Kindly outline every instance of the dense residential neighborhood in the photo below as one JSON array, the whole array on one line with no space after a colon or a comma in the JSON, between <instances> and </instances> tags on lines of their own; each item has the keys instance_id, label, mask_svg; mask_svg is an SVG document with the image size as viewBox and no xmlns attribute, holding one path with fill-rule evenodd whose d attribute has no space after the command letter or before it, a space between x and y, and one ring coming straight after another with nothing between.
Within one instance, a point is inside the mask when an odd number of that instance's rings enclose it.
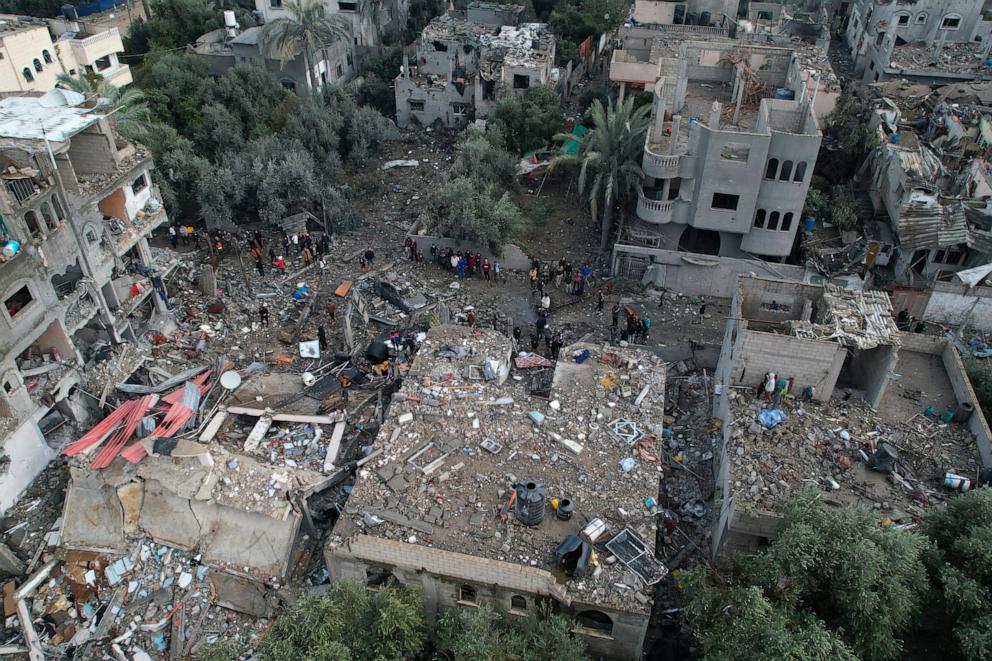
<instances>
[{"instance_id":1,"label":"dense residential neighborhood","mask_svg":"<svg viewBox=\"0 0 992 661\"><path fill-rule=\"evenodd\" d=\"M4 616L0 652L13 658L151 660L405 659L579 661L992 658L992 456L992 7L969 0L749 0L536 0L523 4L428 0L0 0L0 571Z\"/></svg>"}]
</instances>

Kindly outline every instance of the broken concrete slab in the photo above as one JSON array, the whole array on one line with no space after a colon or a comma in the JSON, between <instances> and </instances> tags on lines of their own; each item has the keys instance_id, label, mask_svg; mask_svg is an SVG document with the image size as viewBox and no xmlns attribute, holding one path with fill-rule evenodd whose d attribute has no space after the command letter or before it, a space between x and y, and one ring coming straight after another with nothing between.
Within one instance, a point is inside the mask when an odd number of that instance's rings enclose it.
<instances>
[{"instance_id":1,"label":"broken concrete slab","mask_svg":"<svg viewBox=\"0 0 992 661\"><path fill-rule=\"evenodd\" d=\"M260 584L244 578L235 576L225 572L212 571L207 574L207 579L217 597L217 602L220 606L258 617L268 617L273 614L278 602L277 598Z\"/></svg>"},{"instance_id":2,"label":"broken concrete slab","mask_svg":"<svg viewBox=\"0 0 992 661\"><path fill-rule=\"evenodd\" d=\"M8 576L16 576L23 575L26 570L26 566L24 562L20 560L14 552L4 543L0 542L0 574Z\"/></svg>"}]
</instances>

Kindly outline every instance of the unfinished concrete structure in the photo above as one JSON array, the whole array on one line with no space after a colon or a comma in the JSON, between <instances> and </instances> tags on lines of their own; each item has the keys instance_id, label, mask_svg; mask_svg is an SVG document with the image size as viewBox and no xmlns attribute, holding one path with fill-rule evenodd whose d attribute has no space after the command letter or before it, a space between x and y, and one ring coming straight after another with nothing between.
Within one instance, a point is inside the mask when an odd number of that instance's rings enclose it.
<instances>
[{"instance_id":1,"label":"unfinished concrete structure","mask_svg":"<svg viewBox=\"0 0 992 661\"><path fill-rule=\"evenodd\" d=\"M472 2L466 11L452 11L431 21L416 43L415 62L405 61L403 69L394 82L398 127L429 126L437 122L452 128L461 127L473 120L487 118L500 94L524 94L528 89L555 83L555 39L544 24L520 24L523 6Z\"/></svg>"},{"instance_id":2,"label":"unfinished concrete structure","mask_svg":"<svg viewBox=\"0 0 992 661\"><path fill-rule=\"evenodd\" d=\"M197 56L207 64L212 75L220 76L236 64L251 62L259 64L289 90L302 92L310 86L305 63L300 52L284 64L279 58L269 56L260 40L261 27L252 27L241 31L234 18L234 11L225 11L226 27L211 31L198 38L194 44L187 46L187 50ZM329 44L325 44L314 53L314 60L311 64L314 84L320 87L329 83L342 85L348 82L354 74L355 66L354 47L348 39L338 39Z\"/></svg>"},{"instance_id":3,"label":"unfinished concrete structure","mask_svg":"<svg viewBox=\"0 0 992 661\"><path fill-rule=\"evenodd\" d=\"M901 334L896 330L886 294L878 292L858 294L761 278L742 277L734 300L716 375L719 393L714 402L714 415L722 421L722 440L714 467L719 515L711 542L714 555L758 547L776 535L782 520L776 504L806 488L820 490L825 503L832 506L858 506L879 509L896 524L909 523L922 514L924 506L939 504L946 496L943 487L944 472L959 472L974 479L992 460L987 423L977 410L978 404L955 347L945 339ZM792 382L788 393L769 404L756 397L755 388L767 370ZM922 415L928 405L955 413L954 421L946 424ZM760 419L765 407L785 411L785 420L769 425ZM801 395L805 385L816 385L815 401L805 401ZM796 318L796 309L812 315L819 323L807 324ZM792 329L787 335L773 332L785 328Z\"/></svg>"},{"instance_id":4,"label":"unfinished concrete structure","mask_svg":"<svg viewBox=\"0 0 992 661\"><path fill-rule=\"evenodd\" d=\"M868 83L897 78L920 82L951 82L957 80L981 80L990 78L990 69L985 63L991 47L992 22L989 18L984 0L922 0L911 3L874 0L854 0L850 6L845 37L854 58L855 73Z\"/></svg>"},{"instance_id":5,"label":"unfinished concrete structure","mask_svg":"<svg viewBox=\"0 0 992 661\"><path fill-rule=\"evenodd\" d=\"M793 50L785 48L751 45L727 38L715 37L705 40L654 38L650 58L660 76L653 83L654 105L651 126L647 134L642 166L645 176L636 207L637 220L628 226L626 243L731 257L783 258L791 253L821 140L821 132Z\"/></svg>"},{"instance_id":6,"label":"unfinished concrete structure","mask_svg":"<svg viewBox=\"0 0 992 661\"><path fill-rule=\"evenodd\" d=\"M552 369L548 360L523 353L516 358L518 367L531 362L536 370L521 369L509 379L512 341L495 331L445 325L431 329L399 391L325 549L332 580L353 579L375 588L391 578L420 589L429 619L436 619L447 609L488 605L512 616L528 616L544 601L573 620L593 655L614 659L639 660L652 602L650 586L668 572L654 557L656 526L650 504L658 500L658 442L664 403L665 368L655 357L639 352L582 345L565 348L564 357L579 352L585 362L563 357ZM598 569L587 563L593 548L599 556Z\"/></svg>"},{"instance_id":7,"label":"unfinished concrete structure","mask_svg":"<svg viewBox=\"0 0 992 661\"><path fill-rule=\"evenodd\" d=\"M0 101L0 157L3 161L0 192L0 297L0 416L3 456L11 461L0 477L0 512L8 507L56 453L46 442L46 431L67 421L83 421L94 401L81 391L97 362L114 358L120 379L126 377L141 360L132 353L129 360L110 344L139 338L141 321L155 310L164 311L162 279L174 265L153 254L146 237L167 218L150 178L153 163L147 150L117 136L107 117L84 107L68 105L77 95L57 90L42 97L13 97Z\"/></svg>"},{"instance_id":8,"label":"unfinished concrete structure","mask_svg":"<svg viewBox=\"0 0 992 661\"><path fill-rule=\"evenodd\" d=\"M860 292L769 278L741 276L738 280L718 371L723 383L735 386L754 386L763 380L764 373L773 372L784 379L792 379L794 389L800 392L807 386L814 386L817 399L829 400L838 382L862 391L869 406L876 406L884 394L889 372L897 362L899 334L891 314L891 306L885 292L870 291Z\"/></svg>"}]
</instances>

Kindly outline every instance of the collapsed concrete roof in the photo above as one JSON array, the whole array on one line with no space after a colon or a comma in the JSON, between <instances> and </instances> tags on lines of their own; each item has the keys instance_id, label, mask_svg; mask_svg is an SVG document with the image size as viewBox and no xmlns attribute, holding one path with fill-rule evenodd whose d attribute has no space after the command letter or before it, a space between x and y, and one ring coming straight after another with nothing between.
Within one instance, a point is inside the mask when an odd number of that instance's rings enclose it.
<instances>
[{"instance_id":1,"label":"collapsed concrete roof","mask_svg":"<svg viewBox=\"0 0 992 661\"><path fill-rule=\"evenodd\" d=\"M64 508L61 538L65 548L106 552L127 552L133 545L131 538L148 535L158 542L186 550L199 549L204 564L253 578L286 576L291 550L302 518L290 500L297 496L304 497L320 489L328 477L309 470L281 471L264 465L249 457L230 453L219 447L183 442L171 456L149 456L136 465L119 458L105 471L73 466ZM192 450L188 453L178 451L183 447Z\"/></svg>"},{"instance_id":2,"label":"collapsed concrete roof","mask_svg":"<svg viewBox=\"0 0 992 661\"><path fill-rule=\"evenodd\" d=\"M347 546L352 554L369 545L369 536L445 550L546 571L546 593L634 612L650 611L650 588L624 578L631 573L620 563L603 562L611 553L600 551L600 570L562 583L549 573L556 565L554 550L569 534L577 535L591 520L600 519L608 527L599 544L628 530L638 536L653 557L656 518L644 500L658 498L658 452L665 393L665 368L657 358L645 352L580 344L565 349L551 376L550 369L521 370L500 385L509 367L512 341L497 332L458 326L441 326L430 330L375 442L376 457L360 471L348 503L332 534L330 546ZM502 523L496 513L508 502L515 483L544 483L549 503L540 524L528 526L510 516ZM571 500L576 514L569 520L558 520L550 505L551 498ZM570 356L575 352L589 352L581 365ZM544 392L548 400L535 399L530 392ZM668 571L657 565L658 577Z\"/></svg>"}]
</instances>

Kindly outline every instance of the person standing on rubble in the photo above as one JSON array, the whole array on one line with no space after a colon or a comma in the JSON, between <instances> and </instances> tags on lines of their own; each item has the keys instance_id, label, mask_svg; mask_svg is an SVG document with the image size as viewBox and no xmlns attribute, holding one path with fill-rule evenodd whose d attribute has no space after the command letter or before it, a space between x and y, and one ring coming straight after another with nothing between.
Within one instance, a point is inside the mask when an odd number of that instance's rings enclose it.
<instances>
[{"instance_id":1,"label":"person standing on rubble","mask_svg":"<svg viewBox=\"0 0 992 661\"><path fill-rule=\"evenodd\" d=\"M323 232L321 238L322 253L325 255L329 255L330 250L331 242L330 236L325 232Z\"/></svg>"},{"instance_id":2,"label":"person standing on rubble","mask_svg":"<svg viewBox=\"0 0 992 661\"><path fill-rule=\"evenodd\" d=\"M612 327L617 328L619 321L619 315L621 308L620 302L618 301L614 303L611 309Z\"/></svg>"},{"instance_id":3,"label":"person standing on rubble","mask_svg":"<svg viewBox=\"0 0 992 661\"><path fill-rule=\"evenodd\" d=\"M498 259L494 261L493 269L494 275L494 281L499 284L501 280L502 269L501 265Z\"/></svg>"},{"instance_id":4,"label":"person standing on rubble","mask_svg":"<svg viewBox=\"0 0 992 661\"><path fill-rule=\"evenodd\" d=\"M313 258L310 248L305 246L302 251L301 254L304 262L304 266L308 267L312 264Z\"/></svg>"},{"instance_id":5,"label":"person standing on rubble","mask_svg":"<svg viewBox=\"0 0 992 661\"><path fill-rule=\"evenodd\" d=\"M698 312L698 318L696 322L700 324L703 322L706 313L707 305L706 301L704 297L700 297L700 306Z\"/></svg>"},{"instance_id":6,"label":"person standing on rubble","mask_svg":"<svg viewBox=\"0 0 992 661\"><path fill-rule=\"evenodd\" d=\"M491 282L490 273L491 269L491 265L488 258L484 258L481 267L483 275L484 281Z\"/></svg>"},{"instance_id":7,"label":"person standing on rubble","mask_svg":"<svg viewBox=\"0 0 992 661\"><path fill-rule=\"evenodd\" d=\"M264 277L265 274L264 269L264 265L260 254L256 258L255 265L260 277Z\"/></svg>"},{"instance_id":8,"label":"person standing on rubble","mask_svg":"<svg viewBox=\"0 0 992 661\"><path fill-rule=\"evenodd\" d=\"M470 278L474 275L476 263L475 256L472 252L468 252L466 259L467 276Z\"/></svg>"},{"instance_id":9,"label":"person standing on rubble","mask_svg":"<svg viewBox=\"0 0 992 661\"><path fill-rule=\"evenodd\" d=\"M519 326L513 328L512 334L515 345L519 345L520 340L522 335L522 332Z\"/></svg>"},{"instance_id":10,"label":"person standing on rubble","mask_svg":"<svg viewBox=\"0 0 992 661\"><path fill-rule=\"evenodd\" d=\"M458 279L464 280L466 276L467 259L459 253L456 264L456 268L458 275Z\"/></svg>"},{"instance_id":11,"label":"person standing on rubble","mask_svg":"<svg viewBox=\"0 0 992 661\"><path fill-rule=\"evenodd\" d=\"M551 348L551 359L557 362L559 358L560 352L562 348L563 342L561 332L555 333L555 335L551 343L550 350Z\"/></svg>"},{"instance_id":12,"label":"person standing on rubble","mask_svg":"<svg viewBox=\"0 0 992 661\"><path fill-rule=\"evenodd\" d=\"M605 302L605 296L601 288L597 293L597 313L602 314L604 308Z\"/></svg>"},{"instance_id":13,"label":"person standing on rubble","mask_svg":"<svg viewBox=\"0 0 992 661\"><path fill-rule=\"evenodd\" d=\"M375 254L372 245L369 245L367 249L364 254L365 259L367 264L370 269L374 268L374 262Z\"/></svg>"},{"instance_id":14,"label":"person standing on rubble","mask_svg":"<svg viewBox=\"0 0 992 661\"><path fill-rule=\"evenodd\" d=\"M767 372L764 388L764 396L766 401L770 404L773 402L773 397L775 392L777 380L775 372Z\"/></svg>"},{"instance_id":15,"label":"person standing on rubble","mask_svg":"<svg viewBox=\"0 0 992 661\"><path fill-rule=\"evenodd\" d=\"M534 332L530 332L530 343L532 352L536 352L538 348L539 344L539 340L538 335Z\"/></svg>"},{"instance_id":16,"label":"person standing on rubble","mask_svg":"<svg viewBox=\"0 0 992 661\"><path fill-rule=\"evenodd\" d=\"M171 245L174 251L177 247L178 241L178 236L177 231L175 225L170 225L169 230L169 236Z\"/></svg>"},{"instance_id":17,"label":"person standing on rubble","mask_svg":"<svg viewBox=\"0 0 992 661\"><path fill-rule=\"evenodd\" d=\"M536 289L537 283L537 271L536 267L532 266L528 272L530 287L532 291Z\"/></svg>"},{"instance_id":18,"label":"person standing on rubble","mask_svg":"<svg viewBox=\"0 0 992 661\"><path fill-rule=\"evenodd\" d=\"M269 324L269 311L264 304L259 308L259 316L260 322L262 326L267 328Z\"/></svg>"},{"instance_id":19,"label":"person standing on rubble","mask_svg":"<svg viewBox=\"0 0 992 661\"><path fill-rule=\"evenodd\" d=\"M318 326L317 332L319 345L321 351L325 351L327 347L327 341L325 328L321 325L322 326Z\"/></svg>"}]
</instances>

